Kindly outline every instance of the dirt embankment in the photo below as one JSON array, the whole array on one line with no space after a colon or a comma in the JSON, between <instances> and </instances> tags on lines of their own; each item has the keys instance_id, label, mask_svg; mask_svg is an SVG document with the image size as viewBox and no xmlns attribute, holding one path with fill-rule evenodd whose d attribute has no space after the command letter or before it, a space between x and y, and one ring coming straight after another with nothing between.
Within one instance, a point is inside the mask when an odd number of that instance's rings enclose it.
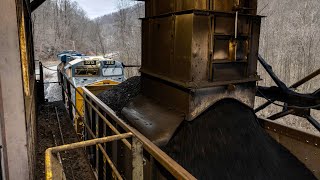
<instances>
[{"instance_id":1,"label":"dirt embankment","mask_svg":"<svg viewBox=\"0 0 320 180\"><path fill-rule=\"evenodd\" d=\"M47 148L57 146L54 144L63 145L60 133L57 118L56 119L55 107L57 107L59 117L63 135L64 143L67 144L71 143L78 142L78 139L71 121L66 111L62 102L58 101L59 102L54 102L48 103L39 107L39 114L37 122L37 131L36 160L36 180L45 180L45 167L44 163L45 157L45 151ZM67 179L76 180L94 180L95 178L83 149L74 150L61 153L62 162Z\"/></svg>"}]
</instances>

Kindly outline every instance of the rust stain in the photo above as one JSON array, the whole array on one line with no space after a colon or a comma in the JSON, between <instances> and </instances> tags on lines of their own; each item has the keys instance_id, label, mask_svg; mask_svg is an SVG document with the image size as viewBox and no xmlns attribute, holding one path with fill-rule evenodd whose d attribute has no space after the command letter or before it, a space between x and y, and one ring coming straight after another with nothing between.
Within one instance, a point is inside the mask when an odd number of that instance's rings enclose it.
<instances>
[{"instance_id":1,"label":"rust stain","mask_svg":"<svg viewBox=\"0 0 320 180\"><path fill-rule=\"evenodd\" d=\"M19 33L20 51L21 61L23 77L24 89L25 96L30 96L30 86L29 77L28 60L26 42L25 22L24 19L24 12L22 11L21 21L19 25Z\"/></svg>"}]
</instances>

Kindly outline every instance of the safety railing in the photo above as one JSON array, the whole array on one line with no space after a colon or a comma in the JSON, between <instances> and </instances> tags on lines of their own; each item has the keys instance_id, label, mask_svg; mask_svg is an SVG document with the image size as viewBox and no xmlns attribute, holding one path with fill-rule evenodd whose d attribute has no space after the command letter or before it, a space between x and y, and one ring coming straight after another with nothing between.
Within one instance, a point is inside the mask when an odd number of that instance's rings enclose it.
<instances>
[{"instance_id":1,"label":"safety railing","mask_svg":"<svg viewBox=\"0 0 320 180\"><path fill-rule=\"evenodd\" d=\"M83 119L84 131L83 136L85 140L82 145L77 144L66 145L70 148L71 146L78 147L86 147L86 151L89 157L90 162L96 174L98 179L153 179L159 177L165 177L171 179L196 179L192 175L164 152L138 131L129 125L116 115L114 111L105 104L86 88L84 86L81 93L63 73L59 72L60 79L62 90L64 103L66 104L71 119L75 118L74 117L73 111L79 115L81 114L72 100L72 88L83 97L84 107L84 115ZM99 141L95 148L88 145L95 145L93 143L106 137L106 139L113 137L119 137L127 133L131 133L132 139L118 138L117 141ZM61 152L59 151L67 146L63 146L56 149L47 150L48 158L52 157L52 153ZM47 178L54 177L55 173L51 171L54 174L50 175L50 170L47 170ZM143 154L143 163L139 156L133 153L139 153ZM141 151L136 149L140 147L136 144L140 142L142 147ZM47 168L52 169L49 163Z\"/></svg>"},{"instance_id":2,"label":"safety railing","mask_svg":"<svg viewBox=\"0 0 320 180\"><path fill-rule=\"evenodd\" d=\"M75 143L54 147L47 149L45 153L45 157L46 179L54 180L57 179L57 180L66 179L61 162L60 156L59 156L58 152L68 151L80 148L84 148L89 146L98 145L98 146L103 143L111 142L128 138L132 137L132 149L131 147L132 155L133 159L132 164L134 166L132 174L132 179L139 179L143 177L143 167L142 143L132 136L132 133L125 133L123 134L115 135L102 138L98 138L81 142ZM116 178L117 179L123 179L111 161L108 161L109 165L113 168ZM109 155L103 154L107 157Z\"/></svg>"}]
</instances>

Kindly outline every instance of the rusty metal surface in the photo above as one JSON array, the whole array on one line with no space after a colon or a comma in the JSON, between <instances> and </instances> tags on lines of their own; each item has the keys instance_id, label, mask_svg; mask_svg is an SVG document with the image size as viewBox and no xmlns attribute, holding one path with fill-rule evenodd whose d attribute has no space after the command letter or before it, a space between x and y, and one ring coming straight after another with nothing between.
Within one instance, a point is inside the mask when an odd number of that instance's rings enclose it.
<instances>
[{"instance_id":1,"label":"rusty metal surface","mask_svg":"<svg viewBox=\"0 0 320 180\"><path fill-rule=\"evenodd\" d=\"M184 116L172 110L167 107L163 106L151 99L141 95L139 95L125 107L123 108L122 113L130 123L134 127L140 132L146 136L151 141L158 146L163 146L167 144L180 124L184 120Z\"/></svg>"},{"instance_id":2,"label":"rusty metal surface","mask_svg":"<svg viewBox=\"0 0 320 180\"><path fill-rule=\"evenodd\" d=\"M238 26L238 40L235 42L236 46L237 56L233 58L229 55L234 53L230 53L234 47L229 44L233 42L235 30L234 24L235 20L235 14L207 12L192 11L186 14L177 14L173 16L166 16L143 20L143 49L142 72L150 72L159 76L163 76L174 81L178 81L182 83L188 83L193 82L196 84L202 84L209 81L218 81L237 80L249 78L256 76L257 60L257 56L260 28L260 16L247 16L239 15ZM214 27L210 28L211 24Z\"/></svg>"},{"instance_id":3,"label":"rusty metal surface","mask_svg":"<svg viewBox=\"0 0 320 180\"><path fill-rule=\"evenodd\" d=\"M151 97L155 99L155 101L159 102L163 105L173 109L179 112L185 113L188 112L189 106L189 94L183 89L174 86L173 87L174 83L168 84L167 82L156 79L151 76L147 76L143 74L141 78L141 84L142 84L141 88L142 94L148 97Z\"/></svg>"},{"instance_id":4,"label":"rusty metal surface","mask_svg":"<svg viewBox=\"0 0 320 180\"><path fill-rule=\"evenodd\" d=\"M61 165L54 156L54 154L59 152L72 150L85 147L104 143L108 142L115 141L131 137L134 135L131 133L125 133L123 134L122 134L111 136L100 138L74 143L50 148L46 150L45 155L45 164L46 180L62 179L60 175L62 171L63 173L63 168ZM108 155L105 154L107 157L108 159ZM120 178L121 180L121 176L119 176ZM139 156L139 154L136 155Z\"/></svg>"},{"instance_id":5,"label":"rusty metal surface","mask_svg":"<svg viewBox=\"0 0 320 180\"><path fill-rule=\"evenodd\" d=\"M256 88L255 89L255 84L254 82L252 83L239 84L233 85L235 89L228 89L228 86L224 86L200 89L195 91L194 94L191 94L190 97L189 113L187 114L186 119L190 121L196 118L197 117L214 104L219 101L223 99L230 98L235 99L247 105L252 108L254 107L255 94Z\"/></svg>"},{"instance_id":6,"label":"rusty metal surface","mask_svg":"<svg viewBox=\"0 0 320 180\"><path fill-rule=\"evenodd\" d=\"M235 83L229 82L236 87L232 90L228 90L228 84L224 85L214 86L203 88L191 89L178 87L174 86L176 84L163 81L159 79L154 78L144 75L142 78L142 93L147 96L152 98L159 102L162 106L171 108L178 112L184 114L186 120L190 121L194 119L198 116L204 111L216 102L222 99L227 98L232 98L237 100L253 108L256 89L255 82L248 83Z\"/></svg>"},{"instance_id":7,"label":"rusty metal surface","mask_svg":"<svg viewBox=\"0 0 320 180\"><path fill-rule=\"evenodd\" d=\"M261 16L239 14L232 11L228 13L208 11L192 10L186 12L176 12L161 16L143 19L143 44L142 77L142 93L146 96L151 97L160 102L164 107L168 106L185 115L185 119L192 120L216 102L224 98L234 98L253 108L255 89L255 81L259 80L257 73L257 63ZM214 4L208 4L217 8L229 8L234 5L232 0L232 4L224 3L225 7L217 2ZM236 85L235 90L231 91L226 90L229 85ZM186 2L184 6L193 6L195 2ZM240 1L236 3L240 6L247 3ZM180 3L182 9L183 4ZM204 7L204 4L199 3Z\"/></svg>"},{"instance_id":8,"label":"rusty metal surface","mask_svg":"<svg viewBox=\"0 0 320 180\"><path fill-rule=\"evenodd\" d=\"M149 17L153 16L157 16L174 12L190 10L196 9L197 10L203 10L220 11L227 12L238 11L245 14L251 14L255 15L257 12L257 0L201 0L149 0L145 0L146 8L146 16Z\"/></svg>"},{"instance_id":9,"label":"rusty metal surface","mask_svg":"<svg viewBox=\"0 0 320 180\"><path fill-rule=\"evenodd\" d=\"M305 164L307 168L311 170L317 178L320 178L320 137L316 135L311 134L292 128L264 119L260 118L262 125L271 136L277 141L285 147L303 163Z\"/></svg>"},{"instance_id":10,"label":"rusty metal surface","mask_svg":"<svg viewBox=\"0 0 320 180\"><path fill-rule=\"evenodd\" d=\"M177 16L170 19L173 23L174 27L173 31L174 31L173 35L174 35L171 39L171 51L164 51L161 53L169 53L173 54L172 58L166 68L170 70L170 74L164 74L167 78L168 76L175 80L180 81L186 82L191 81L191 61L190 61L192 49L191 44L192 46L193 18L193 14L187 14L183 16ZM157 59L153 59L153 62L159 60ZM161 43L160 47L164 46ZM151 55L154 52L150 52Z\"/></svg>"},{"instance_id":11,"label":"rusty metal surface","mask_svg":"<svg viewBox=\"0 0 320 180\"><path fill-rule=\"evenodd\" d=\"M144 167L143 158L143 143L136 138L134 136L132 139L132 168L133 166L132 175L132 179L135 180L142 180L144 176L143 177L144 172L143 172L144 170L143 165Z\"/></svg>"},{"instance_id":12,"label":"rusty metal surface","mask_svg":"<svg viewBox=\"0 0 320 180\"><path fill-rule=\"evenodd\" d=\"M19 26L19 33L20 51L21 61L22 65L23 79L24 88L25 96L30 96L30 81L29 64L27 44L25 22L25 18L24 13L22 10L21 16L21 20Z\"/></svg>"},{"instance_id":13,"label":"rusty metal surface","mask_svg":"<svg viewBox=\"0 0 320 180\"><path fill-rule=\"evenodd\" d=\"M56 156L50 153L51 154L45 154L45 158L47 161L45 163L46 168L51 169L47 171L46 172L46 180L66 180L66 177L63 168L58 159Z\"/></svg>"}]
</instances>

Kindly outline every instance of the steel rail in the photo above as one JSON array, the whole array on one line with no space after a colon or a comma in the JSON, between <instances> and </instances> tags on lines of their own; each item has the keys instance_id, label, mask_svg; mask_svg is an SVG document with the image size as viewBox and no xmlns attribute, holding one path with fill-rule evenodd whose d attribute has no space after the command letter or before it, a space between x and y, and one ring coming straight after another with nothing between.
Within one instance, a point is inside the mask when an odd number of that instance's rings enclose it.
<instances>
[{"instance_id":1,"label":"steel rail","mask_svg":"<svg viewBox=\"0 0 320 180\"><path fill-rule=\"evenodd\" d=\"M65 144L63 135L61 126L60 121L59 115L58 114L57 107L55 107L56 116L57 120L60 133L62 144Z\"/></svg>"},{"instance_id":2,"label":"steel rail","mask_svg":"<svg viewBox=\"0 0 320 180\"><path fill-rule=\"evenodd\" d=\"M124 138L128 138L133 136L133 134L129 132L130 133L127 133L111 136L95 139L79 142L65 145L49 148L45 151L45 164L46 180L50 180L53 179L53 175L52 168L53 170L52 161L53 160L52 157L53 153L57 153L59 152L72 150L80 148L85 148L83 147L91 146L104 143L120 140Z\"/></svg>"}]
</instances>

